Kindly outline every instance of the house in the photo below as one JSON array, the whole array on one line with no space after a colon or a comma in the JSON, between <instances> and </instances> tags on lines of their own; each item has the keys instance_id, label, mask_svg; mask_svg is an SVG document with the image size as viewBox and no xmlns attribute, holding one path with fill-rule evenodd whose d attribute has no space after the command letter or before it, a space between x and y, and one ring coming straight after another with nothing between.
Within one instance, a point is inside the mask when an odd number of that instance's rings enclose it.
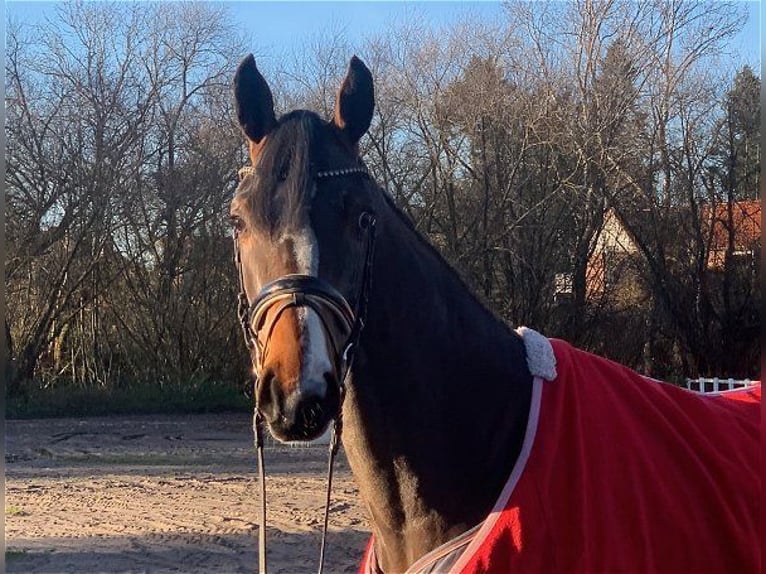
<instances>
[{"instance_id":1,"label":"house","mask_svg":"<svg viewBox=\"0 0 766 574\"><path fill-rule=\"evenodd\" d=\"M630 305L640 297L637 272L641 258L635 242L614 209L610 208L605 214L603 227L595 240L593 249L587 265L586 278L586 295L589 301L602 300L605 295L625 305ZM707 270L714 273L723 272L725 268L726 254L731 242L733 262L750 265L760 254L761 218L761 206L759 201L749 200L730 203L704 204L700 209L700 229L707 246Z\"/></svg>"},{"instance_id":2,"label":"house","mask_svg":"<svg viewBox=\"0 0 766 574\"><path fill-rule=\"evenodd\" d=\"M728 202L712 206L708 205L703 206L700 213L709 243L709 250L707 264L708 270L723 271L728 247L732 242L732 255L735 260L742 260L748 264L760 251L761 225L761 205L759 201L752 200L731 203L731 213Z\"/></svg>"},{"instance_id":3,"label":"house","mask_svg":"<svg viewBox=\"0 0 766 574\"><path fill-rule=\"evenodd\" d=\"M614 209L610 207L605 214L602 229L595 239L594 246L586 266L586 298L591 301L598 299L608 292L613 290L619 285L625 285L627 276L635 271L635 262L639 255L638 248Z\"/></svg>"},{"instance_id":4,"label":"house","mask_svg":"<svg viewBox=\"0 0 766 574\"><path fill-rule=\"evenodd\" d=\"M605 213L603 227L595 239L593 248L586 267L586 299L591 302L601 299L607 292L611 292L616 284L624 282L624 277L629 268L635 268L630 263L638 258L638 249L635 243L625 228L615 210L611 208ZM563 302L571 299L573 292L573 278L571 272L559 272L554 275L554 296L557 302Z\"/></svg>"}]
</instances>

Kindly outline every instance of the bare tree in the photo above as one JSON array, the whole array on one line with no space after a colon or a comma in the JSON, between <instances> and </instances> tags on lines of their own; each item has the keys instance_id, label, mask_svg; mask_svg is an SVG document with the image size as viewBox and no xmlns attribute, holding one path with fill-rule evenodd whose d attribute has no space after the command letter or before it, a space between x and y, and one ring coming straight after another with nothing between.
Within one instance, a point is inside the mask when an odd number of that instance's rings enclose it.
<instances>
[{"instance_id":1,"label":"bare tree","mask_svg":"<svg viewBox=\"0 0 766 574\"><path fill-rule=\"evenodd\" d=\"M211 340L229 341L235 329L224 320L230 305L197 309L201 286L216 276L198 253L206 252L219 268L219 285L233 285L228 257L221 260L224 206L233 188L234 174L244 158L230 113L229 72L245 51L221 9L200 4L146 8L73 3L61 5L52 21L25 35L24 30L12 31L6 69L9 77L8 168L6 178L11 216L8 221L9 253L7 279L18 381L41 376L50 383L57 375L86 384L115 382L124 368L134 376L183 377L209 366L209 360L198 357Z\"/></svg>"},{"instance_id":2,"label":"bare tree","mask_svg":"<svg viewBox=\"0 0 766 574\"><path fill-rule=\"evenodd\" d=\"M289 59L258 57L272 77L279 109L309 108L328 118L350 52L362 56L376 77L376 110L370 130L360 143L370 170L413 221L485 300L507 319L528 324L662 376L675 372L749 375L757 352L759 258L742 234L759 181L759 79L749 68L725 78L714 64L744 20L737 4L655 0L579 0L570 4L508 2L505 19L490 26L469 18L434 29L411 7L383 33L355 46L339 24L317 32ZM238 60L250 50L220 6L197 3L149 6L77 3L60 4L50 22L36 27L11 25L7 41L6 231L7 345L15 359L14 389L27 379L46 387L60 380L84 385L245 378L247 363L234 315L236 280L230 261L225 215L237 168L248 161L232 114L229 81ZM630 236L637 253L616 255L600 291L592 289L595 248L601 244L607 213Z\"/></svg>"},{"instance_id":3,"label":"bare tree","mask_svg":"<svg viewBox=\"0 0 766 574\"><path fill-rule=\"evenodd\" d=\"M9 97L7 131L8 140L6 181L9 212L6 229L8 241L7 277L10 317L13 326L17 385L20 380L31 378L46 349L61 342L75 317L89 307L108 286L114 275L96 273L103 262L112 234L113 198L123 182L126 163L144 117L147 98L135 93L135 80L132 71L135 55L132 40L120 45L118 38L135 38L140 28L140 15L135 11L123 11L118 18L105 19L79 5L65 5L59 9L59 26L44 25L37 29L12 29L9 35L9 56L6 62ZM60 355L52 354L55 369L61 368ZM34 34L43 44L35 47L30 39ZM41 48L48 57L40 59L34 50Z\"/></svg>"}]
</instances>

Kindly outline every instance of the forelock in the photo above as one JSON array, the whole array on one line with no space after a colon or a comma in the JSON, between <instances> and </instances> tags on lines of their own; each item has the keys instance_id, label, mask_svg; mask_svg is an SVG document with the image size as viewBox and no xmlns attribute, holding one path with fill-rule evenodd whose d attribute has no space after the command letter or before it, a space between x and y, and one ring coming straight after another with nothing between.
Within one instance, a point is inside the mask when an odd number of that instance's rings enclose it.
<instances>
[{"instance_id":1,"label":"forelock","mask_svg":"<svg viewBox=\"0 0 766 574\"><path fill-rule=\"evenodd\" d=\"M285 231L298 229L305 224L314 186L311 162L315 151L321 120L312 112L298 110L285 115L279 121L277 126L269 136L258 161L254 175L246 182L247 187L240 192L247 195L248 208L256 226L266 231L272 236L278 235ZM285 176L284 181L280 181L281 176Z\"/></svg>"}]
</instances>

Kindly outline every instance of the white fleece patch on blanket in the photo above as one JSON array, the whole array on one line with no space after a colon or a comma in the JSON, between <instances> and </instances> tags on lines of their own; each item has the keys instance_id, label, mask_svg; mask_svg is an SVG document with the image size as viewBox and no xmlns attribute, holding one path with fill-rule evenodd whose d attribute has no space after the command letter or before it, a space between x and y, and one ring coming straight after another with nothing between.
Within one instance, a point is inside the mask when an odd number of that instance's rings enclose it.
<instances>
[{"instance_id":1,"label":"white fleece patch on blanket","mask_svg":"<svg viewBox=\"0 0 766 574\"><path fill-rule=\"evenodd\" d=\"M525 346L528 367L532 375L550 381L554 380L557 376L556 365L556 358L550 340L535 330L522 326L515 330L523 339Z\"/></svg>"}]
</instances>

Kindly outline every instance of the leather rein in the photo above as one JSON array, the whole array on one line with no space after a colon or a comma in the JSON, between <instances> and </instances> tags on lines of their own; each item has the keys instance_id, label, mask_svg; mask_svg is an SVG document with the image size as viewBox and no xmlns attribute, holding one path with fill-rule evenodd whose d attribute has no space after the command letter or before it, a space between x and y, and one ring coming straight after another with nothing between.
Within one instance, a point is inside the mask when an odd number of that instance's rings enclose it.
<instances>
[{"instance_id":1,"label":"leather rein","mask_svg":"<svg viewBox=\"0 0 766 574\"><path fill-rule=\"evenodd\" d=\"M342 294L324 280L310 275L294 274L286 275L265 285L251 303L247 297L237 229L233 233L235 261L239 281L238 316L247 347L256 354L255 367L256 387L273 329L283 312L290 308L306 307L314 310L320 319L325 335L333 346L339 397L338 410L335 416L330 438L327 484L318 573L323 574L334 460L339 446L342 429L342 412L347 379L350 373L366 318L372 279L376 219L373 213L366 211L359 216L358 226L365 235L365 253L361 280L354 311ZM254 440L257 453L261 502L259 536L259 574L267 574L265 533L266 529L266 499L264 461L263 416L257 404L257 391L253 420ZM319 180L354 175L370 176L365 166L316 172L314 179ZM339 349L330 321L339 327L345 341ZM252 166L239 169L240 180L256 171ZM276 308L269 321L267 315L271 308Z\"/></svg>"}]
</instances>

